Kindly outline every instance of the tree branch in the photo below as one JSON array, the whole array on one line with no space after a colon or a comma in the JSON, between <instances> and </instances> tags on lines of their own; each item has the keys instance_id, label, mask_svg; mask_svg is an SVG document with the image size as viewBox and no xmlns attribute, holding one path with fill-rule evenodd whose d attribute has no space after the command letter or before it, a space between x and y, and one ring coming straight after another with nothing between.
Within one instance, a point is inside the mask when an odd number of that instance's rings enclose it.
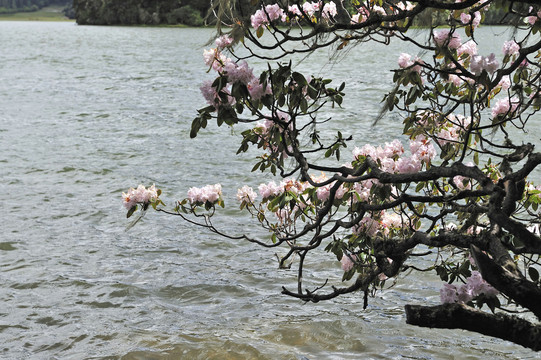
<instances>
[{"instance_id":1,"label":"tree branch","mask_svg":"<svg viewBox=\"0 0 541 360\"><path fill-rule=\"evenodd\" d=\"M444 305L433 306L405 305L406 317L406 322L411 325L434 328L459 329L467 330L513 342L536 351L541 350L541 326L533 324L524 319L499 313L493 314L474 309L462 304L442 304Z\"/></svg>"}]
</instances>

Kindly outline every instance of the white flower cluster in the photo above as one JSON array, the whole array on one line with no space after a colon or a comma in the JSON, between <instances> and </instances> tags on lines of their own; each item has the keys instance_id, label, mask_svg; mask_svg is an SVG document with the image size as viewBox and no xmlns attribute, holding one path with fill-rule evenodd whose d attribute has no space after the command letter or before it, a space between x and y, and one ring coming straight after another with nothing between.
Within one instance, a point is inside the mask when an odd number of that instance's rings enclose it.
<instances>
[{"instance_id":1,"label":"white flower cluster","mask_svg":"<svg viewBox=\"0 0 541 360\"><path fill-rule=\"evenodd\" d=\"M214 185L207 185L201 188L193 187L189 189L187 194L190 204L204 204L208 202L213 204L219 201L221 197L222 193L222 188L221 184L216 184Z\"/></svg>"},{"instance_id":2,"label":"white flower cluster","mask_svg":"<svg viewBox=\"0 0 541 360\"><path fill-rule=\"evenodd\" d=\"M123 200L123 204L129 211L133 207L138 204L146 204L150 202L154 201L158 199L158 191L155 187L155 185L150 186L147 190L143 185L139 185L136 189L130 188L126 193L122 193Z\"/></svg>"}]
</instances>

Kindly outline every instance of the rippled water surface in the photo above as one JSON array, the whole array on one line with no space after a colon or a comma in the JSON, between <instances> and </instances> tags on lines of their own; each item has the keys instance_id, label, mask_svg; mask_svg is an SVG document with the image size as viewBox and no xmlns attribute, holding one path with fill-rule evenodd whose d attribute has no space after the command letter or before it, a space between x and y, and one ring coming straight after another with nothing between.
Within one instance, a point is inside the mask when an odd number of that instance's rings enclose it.
<instances>
[{"instance_id":1,"label":"rippled water surface","mask_svg":"<svg viewBox=\"0 0 541 360\"><path fill-rule=\"evenodd\" d=\"M184 197L187 187L221 181L231 205L238 185L261 181L249 176L251 156L233 158L239 133L211 126L195 140L189 140L189 128L196 109L204 104L197 87L210 76L201 61L202 46L211 36L211 30L193 29L109 27L82 27L72 23L0 22L0 193L1 226L0 239L0 359L390 359L512 359L535 358L535 354L509 343L465 332L423 329L405 325L403 306L406 302L437 304L439 283L436 279L404 278L394 289L381 292L364 312L360 295L351 295L327 303L308 304L280 295L281 285L294 286L294 271L278 270L274 253L243 242L227 241L164 215L151 213L127 233L120 193L132 185L154 183L165 191L166 201ZM346 108L335 113L338 128L353 133L358 142L387 140L401 129L400 120L391 116L375 128L369 127L393 75L372 70L394 66L400 48L360 47L352 49L347 62L332 66L323 52L301 66L317 75L333 73L358 94L346 101ZM308 279L340 276L339 263L313 261ZM235 234L252 229L235 211L226 210L220 225ZM486 37L501 31L487 29Z\"/></svg>"}]
</instances>

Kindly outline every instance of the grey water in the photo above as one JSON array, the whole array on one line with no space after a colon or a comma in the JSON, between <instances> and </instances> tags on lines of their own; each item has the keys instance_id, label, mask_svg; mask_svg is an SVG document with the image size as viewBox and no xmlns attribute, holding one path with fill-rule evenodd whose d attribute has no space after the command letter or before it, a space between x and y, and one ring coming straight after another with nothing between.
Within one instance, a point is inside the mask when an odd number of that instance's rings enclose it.
<instances>
[{"instance_id":1,"label":"grey water","mask_svg":"<svg viewBox=\"0 0 541 360\"><path fill-rule=\"evenodd\" d=\"M140 183L161 187L167 206L184 197L189 187L222 182L228 206L234 208L236 188L245 183L256 185L267 180L250 173L254 154L234 157L241 132L211 125L194 140L189 139L190 122L204 103L198 89L203 80L212 78L202 62L203 47L213 34L211 29L112 27L84 27L73 23L0 22L0 297L0 359L462 359L534 359L536 354L511 343L462 331L424 329L406 325L403 307L406 303L438 304L440 280L415 274L401 279L395 287L379 292L365 311L358 293L318 304L306 304L280 294L282 286L295 287L295 271L278 270L275 254L286 250L265 250L249 243L224 239L172 217L150 212L133 228L126 232L127 219L121 204L121 192ZM387 141L401 132L401 119L391 116L376 127L370 127L380 108L383 94L390 86L393 73L378 71L395 67L400 48L363 46L351 49L346 62L330 63L325 52L299 65L315 75L335 76L354 92L335 114L339 129L353 134L358 145ZM223 210L218 221L221 228L233 234L253 231L253 225L233 210ZM325 263L309 263L309 280L341 277L340 264L327 255ZM501 30L487 28L484 36L497 36Z\"/></svg>"}]
</instances>

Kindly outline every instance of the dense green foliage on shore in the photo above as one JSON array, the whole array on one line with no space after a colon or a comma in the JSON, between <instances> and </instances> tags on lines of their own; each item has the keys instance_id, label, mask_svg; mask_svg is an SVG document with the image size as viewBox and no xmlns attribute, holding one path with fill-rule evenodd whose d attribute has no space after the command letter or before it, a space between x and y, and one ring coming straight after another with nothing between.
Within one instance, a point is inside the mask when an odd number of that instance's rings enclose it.
<instances>
[{"instance_id":1,"label":"dense green foliage on shore","mask_svg":"<svg viewBox=\"0 0 541 360\"><path fill-rule=\"evenodd\" d=\"M158 24L184 24L192 26L199 26L203 25L203 18L208 10L210 3L208 0L157 0L153 1L145 0L119 0L115 1L87 0L74 0L73 5L77 23L83 25L109 25L120 24L124 25L143 24L157 25Z\"/></svg>"},{"instance_id":2,"label":"dense green foliage on shore","mask_svg":"<svg viewBox=\"0 0 541 360\"><path fill-rule=\"evenodd\" d=\"M69 17L66 11L70 8L60 5L50 5L36 11L29 12L25 12L5 13L0 14L0 21L48 21L46 22L55 21L72 21L73 17Z\"/></svg>"},{"instance_id":3,"label":"dense green foliage on shore","mask_svg":"<svg viewBox=\"0 0 541 360\"><path fill-rule=\"evenodd\" d=\"M31 12L36 11L46 6L52 5L56 5L69 6L72 2L69 0L0 0L0 14L7 14L19 12Z\"/></svg>"}]
</instances>

